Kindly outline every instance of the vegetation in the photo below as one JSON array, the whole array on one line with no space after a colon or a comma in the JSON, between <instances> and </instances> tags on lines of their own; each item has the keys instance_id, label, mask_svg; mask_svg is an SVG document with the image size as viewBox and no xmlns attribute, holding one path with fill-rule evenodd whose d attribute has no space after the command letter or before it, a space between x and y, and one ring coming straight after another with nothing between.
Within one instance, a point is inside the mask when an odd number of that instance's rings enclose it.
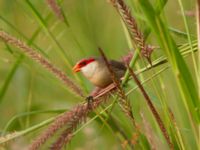
<instances>
[{"instance_id":1,"label":"vegetation","mask_svg":"<svg viewBox=\"0 0 200 150\"><path fill-rule=\"evenodd\" d=\"M200 1L178 0L174 1L164 0L92 0L88 1L72 0L49 0L43 1L17 0L12 2L4 0L0 0L0 71L1 75L0 82L0 149L27 149L31 150L42 149L142 149L174 149L193 150L200 149L200 54L198 50L200 46ZM102 56L113 78L113 83L95 95L89 104L86 98L94 88L81 74L73 74L72 69L73 65L82 58L92 56ZM107 59L122 60L127 66L126 74L121 81L117 79Z\"/></svg>"}]
</instances>

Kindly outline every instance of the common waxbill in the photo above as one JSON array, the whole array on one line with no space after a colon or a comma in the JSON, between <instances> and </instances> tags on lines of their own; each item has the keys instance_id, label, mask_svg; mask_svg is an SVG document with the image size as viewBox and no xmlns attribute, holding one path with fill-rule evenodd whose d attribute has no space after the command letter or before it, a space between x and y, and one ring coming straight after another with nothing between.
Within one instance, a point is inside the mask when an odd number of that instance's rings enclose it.
<instances>
[{"instance_id":1,"label":"common waxbill","mask_svg":"<svg viewBox=\"0 0 200 150\"><path fill-rule=\"evenodd\" d=\"M83 59L78 62L77 63L73 68L74 73L75 72L77 72L81 71L86 78L94 85L97 87L102 88L104 88L113 82L109 71L103 59L104 58L86 58L88 59ZM109 60L110 65L116 76L116 77L120 79L124 74L126 70L126 69L125 65L121 62L120 62L113 60Z\"/></svg>"}]
</instances>

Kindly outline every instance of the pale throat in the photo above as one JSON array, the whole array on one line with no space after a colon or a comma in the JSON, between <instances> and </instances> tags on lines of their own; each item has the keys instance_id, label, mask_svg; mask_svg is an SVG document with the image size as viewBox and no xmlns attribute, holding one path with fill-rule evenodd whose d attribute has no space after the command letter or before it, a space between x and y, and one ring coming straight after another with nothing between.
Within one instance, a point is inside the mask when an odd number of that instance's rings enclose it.
<instances>
[{"instance_id":1,"label":"pale throat","mask_svg":"<svg viewBox=\"0 0 200 150\"><path fill-rule=\"evenodd\" d=\"M81 68L82 73L88 78L91 78L94 74L96 70L98 67L98 63L95 61L92 62Z\"/></svg>"}]
</instances>

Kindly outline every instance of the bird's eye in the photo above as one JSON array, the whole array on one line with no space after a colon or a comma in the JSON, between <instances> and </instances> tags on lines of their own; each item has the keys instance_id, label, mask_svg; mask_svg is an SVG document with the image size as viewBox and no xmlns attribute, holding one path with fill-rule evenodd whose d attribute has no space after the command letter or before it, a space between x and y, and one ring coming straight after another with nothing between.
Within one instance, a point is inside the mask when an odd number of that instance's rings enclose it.
<instances>
[{"instance_id":1,"label":"bird's eye","mask_svg":"<svg viewBox=\"0 0 200 150\"><path fill-rule=\"evenodd\" d=\"M86 64L86 62L81 62L81 66L85 66Z\"/></svg>"}]
</instances>

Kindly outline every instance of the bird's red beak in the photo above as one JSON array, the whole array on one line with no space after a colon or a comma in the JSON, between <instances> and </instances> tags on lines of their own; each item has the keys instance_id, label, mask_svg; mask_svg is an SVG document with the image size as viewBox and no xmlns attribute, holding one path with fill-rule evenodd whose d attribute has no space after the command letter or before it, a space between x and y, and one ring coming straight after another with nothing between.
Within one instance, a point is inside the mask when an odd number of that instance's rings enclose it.
<instances>
[{"instance_id":1,"label":"bird's red beak","mask_svg":"<svg viewBox=\"0 0 200 150\"><path fill-rule=\"evenodd\" d=\"M79 72L81 70L78 64L76 64L73 68L73 72Z\"/></svg>"}]
</instances>

